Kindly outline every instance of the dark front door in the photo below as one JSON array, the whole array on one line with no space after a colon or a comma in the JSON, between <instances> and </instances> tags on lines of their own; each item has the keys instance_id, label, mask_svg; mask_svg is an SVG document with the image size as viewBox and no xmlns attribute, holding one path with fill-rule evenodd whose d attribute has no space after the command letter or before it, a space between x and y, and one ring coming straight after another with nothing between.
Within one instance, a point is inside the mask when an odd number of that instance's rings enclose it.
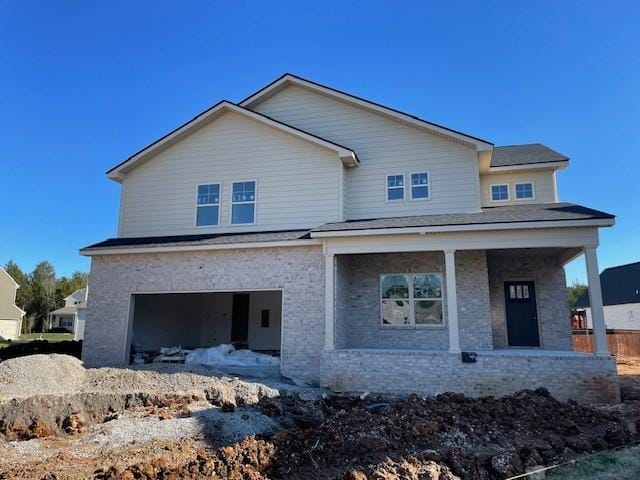
<instances>
[{"instance_id":1,"label":"dark front door","mask_svg":"<svg viewBox=\"0 0 640 480\"><path fill-rule=\"evenodd\" d=\"M247 343L248 337L249 313L249 302L250 294L240 293L233 294L232 314L231 337L231 342Z\"/></svg>"},{"instance_id":2,"label":"dark front door","mask_svg":"<svg viewBox=\"0 0 640 480\"><path fill-rule=\"evenodd\" d=\"M507 323L508 344L512 347L540 347L535 290L534 282L528 281L521 282L505 282L506 323Z\"/></svg>"}]
</instances>

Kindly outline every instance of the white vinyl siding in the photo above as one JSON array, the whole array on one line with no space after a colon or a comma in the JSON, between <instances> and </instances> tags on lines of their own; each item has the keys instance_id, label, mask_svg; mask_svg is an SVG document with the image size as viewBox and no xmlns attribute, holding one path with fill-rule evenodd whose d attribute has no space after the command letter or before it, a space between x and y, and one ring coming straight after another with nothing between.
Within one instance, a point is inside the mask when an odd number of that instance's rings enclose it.
<instances>
[{"instance_id":1,"label":"white vinyl siding","mask_svg":"<svg viewBox=\"0 0 640 480\"><path fill-rule=\"evenodd\" d=\"M480 207L479 176L477 155L474 149L387 118L383 116L310 91L297 86L290 86L254 107L256 111L351 148L356 152L361 162L358 167L346 170L347 199L346 212L348 219L477 211ZM386 202L386 190L380 191L387 174L398 172L408 173L430 171L430 202ZM405 192L405 200L410 198L409 192Z\"/></svg>"},{"instance_id":2,"label":"white vinyl siding","mask_svg":"<svg viewBox=\"0 0 640 480\"><path fill-rule=\"evenodd\" d=\"M340 186L343 164L335 153L235 113L229 112L159 154L125 176L120 237L145 236L216 232L257 231L310 228L324 223L342 220ZM253 225L230 225L232 183L246 179L248 171L257 182L256 221ZM206 179L215 179L221 189L219 226L208 227L195 227L194 189Z\"/></svg>"},{"instance_id":3,"label":"white vinyl siding","mask_svg":"<svg viewBox=\"0 0 640 480\"><path fill-rule=\"evenodd\" d=\"M557 201L555 180L553 170L548 170L511 173L498 173L481 175L480 180L483 206L530 203L549 203ZM509 184L509 201L492 202L490 195L491 185L496 185L499 184ZM534 199L517 199L515 193L515 185L518 183L533 183Z\"/></svg>"}]
</instances>

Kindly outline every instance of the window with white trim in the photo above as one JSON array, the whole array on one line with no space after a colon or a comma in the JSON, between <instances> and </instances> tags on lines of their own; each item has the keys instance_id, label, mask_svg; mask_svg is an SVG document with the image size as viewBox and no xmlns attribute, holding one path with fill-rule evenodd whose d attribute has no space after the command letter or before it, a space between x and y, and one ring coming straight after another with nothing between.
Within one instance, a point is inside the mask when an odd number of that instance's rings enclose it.
<instances>
[{"instance_id":1,"label":"window with white trim","mask_svg":"<svg viewBox=\"0 0 640 480\"><path fill-rule=\"evenodd\" d=\"M496 185L491 185L490 189L491 197L491 201L509 201L509 184L498 184Z\"/></svg>"},{"instance_id":2,"label":"window with white trim","mask_svg":"<svg viewBox=\"0 0 640 480\"><path fill-rule=\"evenodd\" d=\"M444 325L442 290L442 276L437 273L415 273L411 274L382 274L380 280L381 308L381 321L383 326L414 327L440 327Z\"/></svg>"},{"instance_id":3,"label":"window with white trim","mask_svg":"<svg viewBox=\"0 0 640 480\"><path fill-rule=\"evenodd\" d=\"M197 186L196 226L217 226L219 223L220 197L220 183L215 183L213 184L203 184Z\"/></svg>"},{"instance_id":4,"label":"window with white trim","mask_svg":"<svg viewBox=\"0 0 640 480\"><path fill-rule=\"evenodd\" d=\"M73 327L73 319L69 317L60 317L60 326L63 328L69 328Z\"/></svg>"},{"instance_id":5,"label":"window with white trim","mask_svg":"<svg viewBox=\"0 0 640 480\"><path fill-rule=\"evenodd\" d=\"M392 175L387 175L386 179L387 181L387 201L400 201L405 199L404 190L404 174L394 174Z\"/></svg>"},{"instance_id":6,"label":"window with white trim","mask_svg":"<svg viewBox=\"0 0 640 480\"><path fill-rule=\"evenodd\" d=\"M428 199L430 195L429 174L428 172L419 172L411 174L411 198L414 200L424 199Z\"/></svg>"},{"instance_id":7,"label":"window with white trim","mask_svg":"<svg viewBox=\"0 0 640 480\"><path fill-rule=\"evenodd\" d=\"M515 191L515 196L517 200L521 200L534 199L534 187L532 182L524 182L520 183L516 183L514 187Z\"/></svg>"},{"instance_id":8,"label":"window with white trim","mask_svg":"<svg viewBox=\"0 0 640 480\"><path fill-rule=\"evenodd\" d=\"M256 181L242 181L240 182L233 182L232 187L231 225L244 224L251 224L255 223L256 191Z\"/></svg>"}]
</instances>

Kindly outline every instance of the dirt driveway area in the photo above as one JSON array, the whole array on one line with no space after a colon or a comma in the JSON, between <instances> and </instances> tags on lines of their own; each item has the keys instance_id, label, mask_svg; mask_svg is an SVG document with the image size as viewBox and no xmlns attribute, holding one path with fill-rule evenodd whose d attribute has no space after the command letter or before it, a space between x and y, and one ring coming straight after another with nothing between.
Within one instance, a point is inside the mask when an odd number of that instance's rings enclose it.
<instances>
[{"instance_id":1,"label":"dirt driveway area","mask_svg":"<svg viewBox=\"0 0 640 480\"><path fill-rule=\"evenodd\" d=\"M301 387L278 380L242 380L206 368L188 368L182 365L156 366L134 369L85 369L77 359L58 355L34 355L0 363L0 479L124 479L193 478L268 479L283 478L318 479L501 479L588 452L604 450L630 443L638 438L640 391L640 360L621 363L624 403L591 407L555 400L544 390L522 391L506 397L472 399L459 394L393 399L374 396L352 397L332 396L318 389Z\"/></svg>"}]
</instances>

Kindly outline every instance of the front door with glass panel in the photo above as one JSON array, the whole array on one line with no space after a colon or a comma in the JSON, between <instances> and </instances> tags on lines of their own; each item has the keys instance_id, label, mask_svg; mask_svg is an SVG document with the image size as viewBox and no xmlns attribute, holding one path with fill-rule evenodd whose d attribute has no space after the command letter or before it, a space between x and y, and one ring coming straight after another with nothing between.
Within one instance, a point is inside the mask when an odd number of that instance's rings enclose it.
<instances>
[{"instance_id":1,"label":"front door with glass panel","mask_svg":"<svg viewBox=\"0 0 640 480\"><path fill-rule=\"evenodd\" d=\"M530 281L523 281L519 282L505 282L505 295L506 317L508 344L511 347L539 347L540 343L534 282Z\"/></svg>"}]
</instances>

